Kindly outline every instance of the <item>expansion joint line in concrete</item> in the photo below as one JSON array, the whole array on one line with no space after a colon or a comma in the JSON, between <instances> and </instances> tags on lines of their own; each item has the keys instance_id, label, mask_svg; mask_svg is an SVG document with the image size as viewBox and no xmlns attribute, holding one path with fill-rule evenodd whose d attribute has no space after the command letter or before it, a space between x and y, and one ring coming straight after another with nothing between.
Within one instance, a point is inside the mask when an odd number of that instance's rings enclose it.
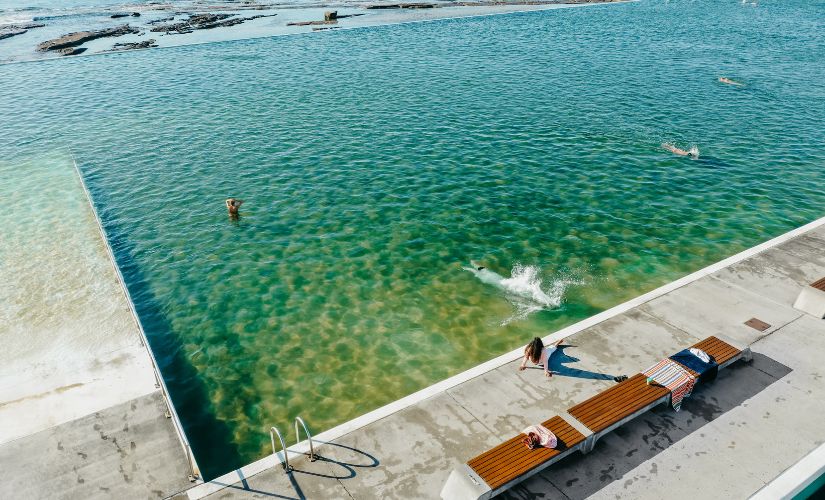
<instances>
[{"instance_id":1,"label":"expansion joint line in concrete","mask_svg":"<svg viewBox=\"0 0 825 500\"><path fill-rule=\"evenodd\" d=\"M692 337L698 340L700 337L677 326L663 318L645 310L640 307L636 310L642 314L647 316L651 318L679 331L690 337Z\"/></svg>"},{"instance_id":2,"label":"expansion joint line in concrete","mask_svg":"<svg viewBox=\"0 0 825 500\"><path fill-rule=\"evenodd\" d=\"M749 295L755 295L762 299L783 307L786 307L790 304L784 304L775 300L770 297L760 294L755 293L735 283L730 282L719 277L711 275L709 278L723 284L740 290ZM771 334L766 334L760 338L763 338ZM791 321L791 322L796 320L798 317ZM775 331L782 327L778 327Z\"/></svg>"},{"instance_id":3,"label":"expansion joint line in concrete","mask_svg":"<svg viewBox=\"0 0 825 500\"><path fill-rule=\"evenodd\" d=\"M749 347L753 347L756 343L769 337L775 334L789 326L794 323L795 323L803 318L804 314L800 314L800 315L787 323L777 328L768 334L762 336L749 345ZM753 367L763 373L777 380L775 376L763 370L758 367Z\"/></svg>"},{"instance_id":4,"label":"expansion joint line in concrete","mask_svg":"<svg viewBox=\"0 0 825 500\"><path fill-rule=\"evenodd\" d=\"M356 500L355 498L349 490L345 486L340 478L335 479L351 500Z\"/></svg>"},{"instance_id":5,"label":"expansion joint line in concrete","mask_svg":"<svg viewBox=\"0 0 825 500\"><path fill-rule=\"evenodd\" d=\"M545 476L543 472L535 476L546 482L551 485L556 489L558 494L562 496L560 497L565 500L572 500L572 498L564 493L560 486L553 482L553 480Z\"/></svg>"},{"instance_id":6,"label":"expansion joint line in concrete","mask_svg":"<svg viewBox=\"0 0 825 500\"><path fill-rule=\"evenodd\" d=\"M474 420L490 433L490 435L494 437L498 437L494 431L488 427L476 416L467 408L457 400L455 398L452 394L451 395L448 389L445 393L451 399L461 408L469 414L472 418Z\"/></svg>"}]
</instances>

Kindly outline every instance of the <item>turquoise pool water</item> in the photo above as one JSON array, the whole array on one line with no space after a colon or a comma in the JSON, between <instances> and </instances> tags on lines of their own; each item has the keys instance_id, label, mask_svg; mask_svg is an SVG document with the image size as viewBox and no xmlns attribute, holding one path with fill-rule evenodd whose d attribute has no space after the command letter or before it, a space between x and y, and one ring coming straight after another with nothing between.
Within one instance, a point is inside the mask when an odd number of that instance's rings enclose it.
<instances>
[{"instance_id":1,"label":"turquoise pool water","mask_svg":"<svg viewBox=\"0 0 825 500\"><path fill-rule=\"evenodd\" d=\"M525 343L823 215L825 211L825 21L822 1L648 1L632 3L412 24L0 66L0 156L21 165L71 150L83 171L204 474L208 478L267 454L269 425L286 428L299 413L317 433ZM473 259L509 280L496 287L463 268ZM222 201L230 195L246 199L239 221L229 221ZM701 151L697 160L676 156L660 148L664 141ZM742 81L742 88L720 84L719 75Z\"/></svg>"}]
</instances>

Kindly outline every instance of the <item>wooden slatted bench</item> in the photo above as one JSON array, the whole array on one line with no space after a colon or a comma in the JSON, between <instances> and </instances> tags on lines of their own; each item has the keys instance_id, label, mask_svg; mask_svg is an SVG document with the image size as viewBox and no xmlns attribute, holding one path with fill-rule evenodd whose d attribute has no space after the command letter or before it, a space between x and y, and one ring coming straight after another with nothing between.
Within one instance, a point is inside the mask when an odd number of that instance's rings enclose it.
<instances>
[{"instance_id":1,"label":"wooden slatted bench","mask_svg":"<svg viewBox=\"0 0 825 500\"><path fill-rule=\"evenodd\" d=\"M600 437L660 404L670 402L671 393L668 389L659 385L648 385L646 376L640 373L617 385L605 390L589 399L570 408L567 412L593 432L588 438L583 449L584 452L589 452ZM740 359L750 360L751 352L749 348L741 350L714 336L711 336L691 346L701 349L714 358L721 369ZM686 367L695 376L699 374Z\"/></svg>"},{"instance_id":2,"label":"wooden slatted bench","mask_svg":"<svg viewBox=\"0 0 825 500\"><path fill-rule=\"evenodd\" d=\"M665 387L647 384L645 375L639 373L620 383L607 389L585 401L570 408L567 412L595 433L607 433L614 428L657 405L668 401L670 397L670 391Z\"/></svg>"},{"instance_id":3,"label":"wooden slatted bench","mask_svg":"<svg viewBox=\"0 0 825 500\"><path fill-rule=\"evenodd\" d=\"M793 307L821 319L825 318L825 278L822 278L804 287L793 305Z\"/></svg>"},{"instance_id":4,"label":"wooden slatted bench","mask_svg":"<svg viewBox=\"0 0 825 500\"><path fill-rule=\"evenodd\" d=\"M741 350L714 336L711 336L695 344L691 347L697 348L705 352L709 355L713 357L721 369L740 359L750 360L751 356L751 352L749 348Z\"/></svg>"},{"instance_id":5,"label":"wooden slatted bench","mask_svg":"<svg viewBox=\"0 0 825 500\"><path fill-rule=\"evenodd\" d=\"M520 434L468 461L466 465L452 471L441 493L442 498L453 500L476 500L489 498L508 489L516 483L533 475L580 448L586 437L561 417L555 416L541 424L554 433L559 440L555 449L541 448L530 450L522 442L525 436Z\"/></svg>"}]
</instances>

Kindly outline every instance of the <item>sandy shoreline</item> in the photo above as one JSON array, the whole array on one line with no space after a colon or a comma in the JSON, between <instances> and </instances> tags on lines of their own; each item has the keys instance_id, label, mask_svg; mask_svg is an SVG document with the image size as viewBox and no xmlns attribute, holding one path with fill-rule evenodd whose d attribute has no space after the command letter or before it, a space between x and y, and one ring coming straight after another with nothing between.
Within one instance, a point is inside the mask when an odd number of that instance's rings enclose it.
<instances>
[{"instance_id":1,"label":"sandy shoreline","mask_svg":"<svg viewBox=\"0 0 825 500\"><path fill-rule=\"evenodd\" d=\"M342 2L303 4L202 5L190 10L173 10L174 6L164 5L141 6L133 11L114 10L99 12L92 16L62 16L59 22L52 22L46 17L34 16L32 22L0 25L0 32L16 32L0 42L0 63L22 62L69 56L98 54L116 51L169 47L361 27L550 9L617 2L621 0L575 0L553 1L519 0L511 2L496 0L473 1L349 4ZM331 11L337 12L338 19L324 22L325 14ZM38 25L32 28L20 30L34 23ZM218 15L217 19L202 19Z\"/></svg>"}]
</instances>

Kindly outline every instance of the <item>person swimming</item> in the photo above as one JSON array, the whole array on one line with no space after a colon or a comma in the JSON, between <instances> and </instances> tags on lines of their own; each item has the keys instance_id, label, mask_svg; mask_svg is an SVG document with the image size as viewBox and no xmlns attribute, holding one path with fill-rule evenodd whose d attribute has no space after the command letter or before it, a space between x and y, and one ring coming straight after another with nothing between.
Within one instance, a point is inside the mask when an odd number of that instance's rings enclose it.
<instances>
[{"instance_id":1,"label":"person swimming","mask_svg":"<svg viewBox=\"0 0 825 500\"><path fill-rule=\"evenodd\" d=\"M471 271L478 277L481 282L501 288L503 288L502 282L506 278L490 270L485 266L480 265L474 261L471 261L472 268L464 268Z\"/></svg>"},{"instance_id":2,"label":"person swimming","mask_svg":"<svg viewBox=\"0 0 825 500\"><path fill-rule=\"evenodd\" d=\"M239 217L239 208L245 201L233 198L230 198L225 201L225 204L228 210L229 214L231 218L235 218Z\"/></svg>"},{"instance_id":3,"label":"person swimming","mask_svg":"<svg viewBox=\"0 0 825 500\"><path fill-rule=\"evenodd\" d=\"M698 158L699 155L698 148L694 146L689 150L684 150L679 148L672 144L668 143L662 143L661 147L673 153L681 156L685 156L694 158Z\"/></svg>"},{"instance_id":4,"label":"person swimming","mask_svg":"<svg viewBox=\"0 0 825 500\"><path fill-rule=\"evenodd\" d=\"M726 77L719 77L718 80L719 82L724 83L730 85L739 86L743 86L744 84L737 82Z\"/></svg>"}]
</instances>

